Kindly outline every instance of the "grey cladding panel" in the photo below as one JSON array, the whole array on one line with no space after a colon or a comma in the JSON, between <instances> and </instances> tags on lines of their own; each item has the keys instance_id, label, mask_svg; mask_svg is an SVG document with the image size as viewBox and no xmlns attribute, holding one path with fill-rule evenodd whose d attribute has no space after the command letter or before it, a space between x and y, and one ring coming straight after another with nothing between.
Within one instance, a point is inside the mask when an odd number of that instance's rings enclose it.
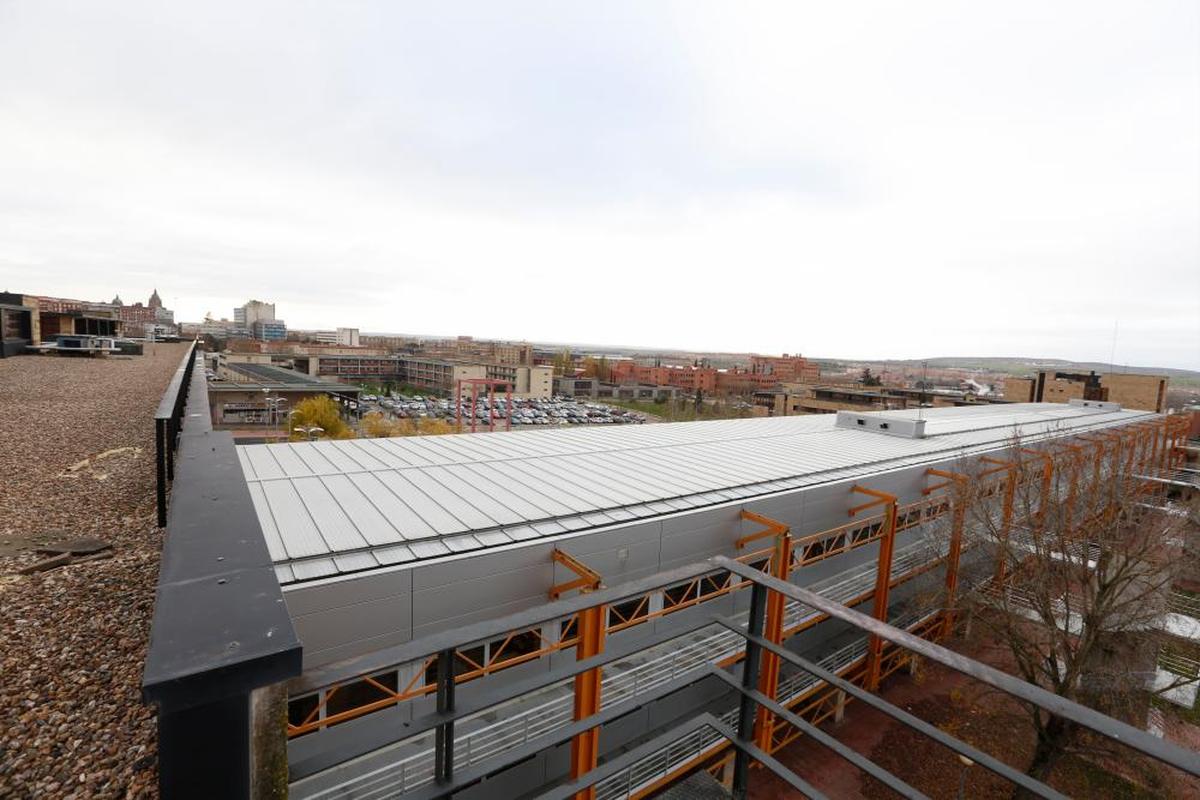
<instances>
[{"instance_id":1,"label":"grey cladding panel","mask_svg":"<svg viewBox=\"0 0 1200 800\"><path fill-rule=\"evenodd\" d=\"M412 572L406 568L362 574L327 583L305 585L285 590L284 597L290 613L293 617L325 609L351 605L398 595L410 597L412 589Z\"/></svg>"},{"instance_id":2,"label":"grey cladding panel","mask_svg":"<svg viewBox=\"0 0 1200 800\"><path fill-rule=\"evenodd\" d=\"M418 592L450 585L466 580L491 577L515 571L524 571L532 568L543 567L548 580L552 572L552 544L539 542L508 550L490 552L444 562L416 565L412 569L414 590ZM547 591L551 584L547 583L542 590Z\"/></svg>"},{"instance_id":3,"label":"grey cladding panel","mask_svg":"<svg viewBox=\"0 0 1200 800\"><path fill-rule=\"evenodd\" d=\"M378 650L407 642L412 638L410 630L383 633L369 638L357 639L319 649L310 650L306 641L303 656L303 668L307 670L353 657L374 652Z\"/></svg>"},{"instance_id":4,"label":"grey cladding panel","mask_svg":"<svg viewBox=\"0 0 1200 800\"><path fill-rule=\"evenodd\" d=\"M623 527L593 535L580 536L560 542L558 547L601 575L605 583L610 586L659 571L659 559L661 523L656 521ZM562 565L555 564L555 583L570 581L575 574Z\"/></svg>"},{"instance_id":5,"label":"grey cladding panel","mask_svg":"<svg viewBox=\"0 0 1200 800\"><path fill-rule=\"evenodd\" d=\"M746 510L766 516L778 521L790 527L794 533L798 532L803 522L803 508L805 497L800 491L792 491L777 496L751 500L747 500L743 506ZM748 521L745 526L751 530L757 530L761 528L758 524Z\"/></svg>"},{"instance_id":6,"label":"grey cladding panel","mask_svg":"<svg viewBox=\"0 0 1200 800\"><path fill-rule=\"evenodd\" d=\"M733 554L736 540L744 533L739 507L725 507L664 519L662 523L662 546L660 568L665 569L692 563L716 554Z\"/></svg>"},{"instance_id":7,"label":"grey cladding panel","mask_svg":"<svg viewBox=\"0 0 1200 800\"><path fill-rule=\"evenodd\" d=\"M443 610L455 610L460 612L456 616L436 618L433 613L426 614L422 599L418 596L417 607L420 612L416 620L413 635L419 637L476 622L503 616L529 608L544 604L548 598L544 591L538 594L505 602L497 600L490 605L480 607L477 603L459 604L443 596L436 598ZM478 593L480 587L473 587L472 591Z\"/></svg>"},{"instance_id":8,"label":"grey cladding panel","mask_svg":"<svg viewBox=\"0 0 1200 800\"><path fill-rule=\"evenodd\" d=\"M444 625L469 617L473 619L499 615L501 607L517 609L546 602L554 573L549 546L539 546L512 551L504 551L482 554L476 557L414 568L414 627Z\"/></svg>"},{"instance_id":9,"label":"grey cladding panel","mask_svg":"<svg viewBox=\"0 0 1200 800\"><path fill-rule=\"evenodd\" d=\"M411 598L404 594L366 602L293 616L293 622L306 651L310 648L317 651L350 644L382 635L393 634L405 637L411 634L411 621L412 617Z\"/></svg>"}]
</instances>

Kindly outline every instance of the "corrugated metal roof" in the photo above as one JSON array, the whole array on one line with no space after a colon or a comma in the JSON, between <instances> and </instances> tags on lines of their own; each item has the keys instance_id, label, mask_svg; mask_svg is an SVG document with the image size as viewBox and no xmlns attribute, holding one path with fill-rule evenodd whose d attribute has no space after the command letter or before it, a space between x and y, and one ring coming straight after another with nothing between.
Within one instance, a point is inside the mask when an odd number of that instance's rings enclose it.
<instances>
[{"instance_id":1,"label":"corrugated metal roof","mask_svg":"<svg viewBox=\"0 0 1200 800\"><path fill-rule=\"evenodd\" d=\"M591 528L841 479L1002 446L1018 431L1025 440L1121 424L1149 416L1149 412L1101 410L1057 404L1016 404L884 412L890 416L926 418L926 438L912 439L834 427L835 415L822 415L632 426L241 446L237 450L280 582L289 583Z\"/></svg>"}]
</instances>

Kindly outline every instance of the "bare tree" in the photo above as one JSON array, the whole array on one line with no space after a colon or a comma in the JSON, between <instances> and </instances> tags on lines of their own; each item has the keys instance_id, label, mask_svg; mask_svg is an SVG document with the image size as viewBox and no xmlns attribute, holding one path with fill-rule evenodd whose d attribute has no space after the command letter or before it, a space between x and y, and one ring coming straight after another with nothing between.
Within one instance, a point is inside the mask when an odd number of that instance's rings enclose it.
<instances>
[{"instance_id":1,"label":"bare tree","mask_svg":"<svg viewBox=\"0 0 1200 800\"><path fill-rule=\"evenodd\" d=\"M1141 722L1152 694L1170 692L1197 681L1197 674L1188 666L1165 679L1157 668L1161 653L1178 653L1180 641L1163 628L1169 593L1179 578L1194 567L1183 543L1185 529L1195 524L1184 515L1170 513L1164 494L1142 474L1149 457L1147 438L1101 435L1090 438L1058 439L1033 447L1014 439L1005 458L987 458L962 471L972 477L955 485L955 502L966 504L963 565L966 582L956 604L1010 653L1018 674L1026 681L1107 714ZM1065 754L1090 751L1099 746L1067 720L1033 705L1027 709L1037 744L1027 773L1043 781ZM1193 658L1175 656L1174 664L1195 664Z\"/></svg>"}]
</instances>

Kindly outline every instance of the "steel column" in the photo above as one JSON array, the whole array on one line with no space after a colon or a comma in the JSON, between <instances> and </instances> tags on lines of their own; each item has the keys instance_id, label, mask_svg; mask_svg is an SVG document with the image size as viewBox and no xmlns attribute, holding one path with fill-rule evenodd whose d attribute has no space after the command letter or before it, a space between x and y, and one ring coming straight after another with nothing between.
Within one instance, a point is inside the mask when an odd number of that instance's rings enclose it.
<instances>
[{"instance_id":1,"label":"steel column","mask_svg":"<svg viewBox=\"0 0 1200 800\"><path fill-rule=\"evenodd\" d=\"M577 618L578 637L577 660L583 660L603 653L604 643L606 605L600 604L580 611ZM590 717L600 711L601 669L597 667L574 677L574 709L573 720L577 722ZM571 764L570 776L574 780L595 768L598 762L600 728L596 726L581 732L572 739L570 756ZM587 787L576 794L576 800L593 800L595 793L594 787Z\"/></svg>"},{"instance_id":2,"label":"steel column","mask_svg":"<svg viewBox=\"0 0 1200 800\"><path fill-rule=\"evenodd\" d=\"M454 721L450 720L435 728L435 780L440 783L447 783L453 779L454 757ZM446 649L439 652L437 659L437 684L436 707L439 713L452 712L454 707L455 682L454 677L455 649Z\"/></svg>"},{"instance_id":3,"label":"steel column","mask_svg":"<svg viewBox=\"0 0 1200 800\"><path fill-rule=\"evenodd\" d=\"M946 596L943 613L943 635L949 635L953 628L955 614L953 608L956 598L963 532L965 523L966 508L970 498L968 494L971 484L970 477L961 473L931 469L927 469L926 474L947 478L946 482L922 491L927 495L939 489L953 486L956 490L957 496L952 496L953 507L951 536L948 549L945 585Z\"/></svg>"},{"instance_id":4,"label":"steel column","mask_svg":"<svg viewBox=\"0 0 1200 800\"><path fill-rule=\"evenodd\" d=\"M1016 485L1021 472L1019 462L999 460L988 456L983 456L979 459L983 462L994 464L999 466L982 472L981 477L990 475L1000 471L1006 471L1001 527L999 533L999 544L994 579L997 584L1003 583L1006 575L1007 565L1006 561L1008 540L1013 516Z\"/></svg>"},{"instance_id":5,"label":"steel column","mask_svg":"<svg viewBox=\"0 0 1200 800\"><path fill-rule=\"evenodd\" d=\"M874 593L873 616L886 624L888 610L897 516L897 497L891 494L855 485L850 491L877 497L874 501L852 508L849 513L853 516L860 511L880 505L884 506L883 526L877 563L877 572ZM866 685L873 692L879 686L883 648L883 639L872 633L868 643Z\"/></svg>"},{"instance_id":6,"label":"steel column","mask_svg":"<svg viewBox=\"0 0 1200 800\"><path fill-rule=\"evenodd\" d=\"M882 622L887 622L890 587L890 576L893 559L896 528L896 502L894 498L886 506L883 537L880 544L874 602L874 617ZM869 657L868 687L873 691L878 689L880 678L883 644L883 639L876 635L872 635L869 645Z\"/></svg>"},{"instance_id":7,"label":"steel column","mask_svg":"<svg viewBox=\"0 0 1200 800\"><path fill-rule=\"evenodd\" d=\"M768 593L764 637L776 644L783 642L783 629L786 606L786 598L781 594L773 591ZM776 699L781 663L779 657L769 651L763 656L761 672L758 682L758 691L772 700ZM792 543L787 527L776 538L774 574L779 580L789 581L792 555ZM774 714L769 708L759 705L757 711L757 717L755 725L755 739L759 748L765 752L771 753L774 724Z\"/></svg>"},{"instance_id":8,"label":"steel column","mask_svg":"<svg viewBox=\"0 0 1200 800\"><path fill-rule=\"evenodd\" d=\"M737 736L745 744L753 742L753 724L757 705L749 693L757 683L762 649L753 639L746 639L745 657L742 662L742 686L744 690L740 699ZM752 586L747 632L754 637L762 636L768 591L767 587L756 581ZM744 748L738 748L734 761L732 796L733 800L746 800L748 785L750 757Z\"/></svg>"}]
</instances>

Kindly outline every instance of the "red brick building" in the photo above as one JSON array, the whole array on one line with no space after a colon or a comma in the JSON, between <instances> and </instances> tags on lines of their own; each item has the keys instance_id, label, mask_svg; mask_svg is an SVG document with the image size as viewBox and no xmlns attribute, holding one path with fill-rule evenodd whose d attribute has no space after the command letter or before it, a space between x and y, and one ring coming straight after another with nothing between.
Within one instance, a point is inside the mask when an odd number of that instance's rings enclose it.
<instances>
[{"instance_id":1,"label":"red brick building","mask_svg":"<svg viewBox=\"0 0 1200 800\"><path fill-rule=\"evenodd\" d=\"M813 363L799 355L790 355L786 353L780 357L752 355L750 372L757 375L764 375L773 376L777 382L792 382L807 383L819 381L820 375L820 370L817 364Z\"/></svg>"},{"instance_id":2,"label":"red brick building","mask_svg":"<svg viewBox=\"0 0 1200 800\"><path fill-rule=\"evenodd\" d=\"M671 386L687 392L701 391L706 394L748 394L773 388L781 383L816 382L821 375L817 365L799 356L785 355L781 357L752 356L750 369L718 370L710 367L642 365L630 360L617 361L610 366L610 380L616 384L637 384L659 386Z\"/></svg>"}]
</instances>

